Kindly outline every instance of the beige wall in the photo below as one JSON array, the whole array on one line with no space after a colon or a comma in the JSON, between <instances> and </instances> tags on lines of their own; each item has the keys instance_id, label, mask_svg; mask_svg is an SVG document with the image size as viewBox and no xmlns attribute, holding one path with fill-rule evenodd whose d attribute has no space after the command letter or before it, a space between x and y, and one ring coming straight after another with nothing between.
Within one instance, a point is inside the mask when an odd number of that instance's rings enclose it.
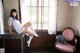
<instances>
[{"instance_id":1,"label":"beige wall","mask_svg":"<svg viewBox=\"0 0 80 53\"><path fill-rule=\"evenodd\" d=\"M58 15L57 22L57 30L60 31L64 29L64 28L69 26L69 21L70 23L69 18L69 10L70 8L68 3L63 0L58 0L58 13L57 17Z\"/></svg>"},{"instance_id":2,"label":"beige wall","mask_svg":"<svg viewBox=\"0 0 80 53\"><path fill-rule=\"evenodd\" d=\"M71 19L71 23L73 23L71 25L75 30L79 32L80 35L80 6L78 7L71 7L72 11L70 12L72 12L71 17L72 15Z\"/></svg>"},{"instance_id":3,"label":"beige wall","mask_svg":"<svg viewBox=\"0 0 80 53\"><path fill-rule=\"evenodd\" d=\"M80 34L80 23L79 25L80 21L80 6L78 7L71 7L68 1L68 3L67 3L63 1L65 0L58 0L58 15L57 26L57 30L60 31L64 29L66 27L71 27L75 29L76 33L78 33ZM79 32L77 32L77 31L78 31Z\"/></svg>"},{"instance_id":4,"label":"beige wall","mask_svg":"<svg viewBox=\"0 0 80 53\"><path fill-rule=\"evenodd\" d=\"M17 9L17 10L19 13L18 8L18 0L3 0L4 4L4 18L5 22L4 20L5 29L8 29L8 19L10 15L10 10L13 8Z\"/></svg>"}]
</instances>

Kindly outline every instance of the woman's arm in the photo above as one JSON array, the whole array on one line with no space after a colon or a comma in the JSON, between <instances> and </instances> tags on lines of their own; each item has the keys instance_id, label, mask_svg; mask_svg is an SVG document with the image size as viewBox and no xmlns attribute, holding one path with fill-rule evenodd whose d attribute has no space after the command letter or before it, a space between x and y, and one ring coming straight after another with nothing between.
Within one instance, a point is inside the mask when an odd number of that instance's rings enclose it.
<instances>
[{"instance_id":1,"label":"woman's arm","mask_svg":"<svg viewBox=\"0 0 80 53\"><path fill-rule=\"evenodd\" d=\"M13 27L9 26L9 31L10 35L12 32L12 28Z\"/></svg>"}]
</instances>

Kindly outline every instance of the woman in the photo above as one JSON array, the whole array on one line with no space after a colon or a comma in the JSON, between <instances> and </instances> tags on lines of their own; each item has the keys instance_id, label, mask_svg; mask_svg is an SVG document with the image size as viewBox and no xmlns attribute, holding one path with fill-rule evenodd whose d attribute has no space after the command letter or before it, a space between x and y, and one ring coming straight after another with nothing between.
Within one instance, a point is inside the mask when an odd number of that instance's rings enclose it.
<instances>
[{"instance_id":1,"label":"woman","mask_svg":"<svg viewBox=\"0 0 80 53\"><path fill-rule=\"evenodd\" d=\"M17 15L17 10L16 9L12 9L10 13L10 16L8 20L9 30L10 33L14 33L12 31L12 25L18 34L23 33L31 35L29 36L29 40L27 42L29 47L30 45L30 43L33 37L34 36L38 37L38 36L34 30L32 26L31 22L27 22L27 23L23 25L21 24Z\"/></svg>"}]
</instances>

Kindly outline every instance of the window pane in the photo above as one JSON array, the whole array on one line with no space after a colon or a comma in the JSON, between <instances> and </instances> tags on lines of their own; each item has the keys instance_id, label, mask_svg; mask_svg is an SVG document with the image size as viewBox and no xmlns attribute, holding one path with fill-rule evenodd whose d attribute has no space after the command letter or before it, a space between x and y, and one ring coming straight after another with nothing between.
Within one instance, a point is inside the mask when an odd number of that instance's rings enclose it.
<instances>
[{"instance_id":1,"label":"window pane","mask_svg":"<svg viewBox=\"0 0 80 53\"><path fill-rule=\"evenodd\" d=\"M48 7L44 7L44 16L43 20L44 22L48 22Z\"/></svg>"},{"instance_id":2,"label":"window pane","mask_svg":"<svg viewBox=\"0 0 80 53\"><path fill-rule=\"evenodd\" d=\"M37 0L31 0L31 6L37 6Z\"/></svg>"},{"instance_id":3,"label":"window pane","mask_svg":"<svg viewBox=\"0 0 80 53\"><path fill-rule=\"evenodd\" d=\"M39 7L39 9L38 14L39 12L38 18L38 22L41 22L41 7Z\"/></svg>"},{"instance_id":4,"label":"window pane","mask_svg":"<svg viewBox=\"0 0 80 53\"><path fill-rule=\"evenodd\" d=\"M38 9L34 7L33 9L31 6L31 21L33 22L37 22L37 11L36 10Z\"/></svg>"},{"instance_id":5,"label":"window pane","mask_svg":"<svg viewBox=\"0 0 80 53\"><path fill-rule=\"evenodd\" d=\"M45 30L49 29L48 28L48 23L46 22L47 23L43 23L42 28Z\"/></svg>"},{"instance_id":6,"label":"window pane","mask_svg":"<svg viewBox=\"0 0 80 53\"><path fill-rule=\"evenodd\" d=\"M37 0L31 0L32 7L31 7L31 20L33 24L34 29L37 29L37 25L38 25L38 30L45 29L45 30L48 29L48 0L44 0L44 4L45 6L41 6L42 4L41 2L43 2L43 0L38 0L38 1ZM39 2L39 6L36 5L37 3L36 2ZM35 6L34 8L33 6ZM37 16L39 16L37 17ZM41 19L43 19L41 20ZM35 3L35 4L34 4ZM38 10L38 11L37 11ZM38 20L37 19L38 19ZM38 21L38 22L37 22Z\"/></svg>"},{"instance_id":7,"label":"window pane","mask_svg":"<svg viewBox=\"0 0 80 53\"><path fill-rule=\"evenodd\" d=\"M33 24L33 28L36 29L37 29L37 23L31 23Z\"/></svg>"},{"instance_id":8,"label":"window pane","mask_svg":"<svg viewBox=\"0 0 80 53\"><path fill-rule=\"evenodd\" d=\"M30 6L30 0L23 0L24 2L24 4L22 5Z\"/></svg>"},{"instance_id":9,"label":"window pane","mask_svg":"<svg viewBox=\"0 0 80 53\"><path fill-rule=\"evenodd\" d=\"M48 6L49 0L44 0L44 6Z\"/></svg>"},{"instance_id":10,"label":"window pane","mask_svg":"<svg viewBox=\"0 0 80 53\"><path fill-rule=\"evenodd\" d=\"M44 14L44 7L42 7L42 13L41 18L42 18L41 22L44 22L44 17L45 19Z\"/></svg>"},{"instance_id":11,"label":"window pane","mask_svg":"<svg viewBox=\"0 0 80 53\"><path fill-rule=\"evenodd\" d=\"M39 6L41 6L41 1L43 0L39 0Z\"/></svg>"},{"instance_id":12,"label":"window pane","mask_svg":"<svg viewBox=\"0 0 80 53\"><path fill-rule=\"evenodd\" d=\"M39 21L38 26L39 31L41 28L41 23Z\"/></svg>"}]
</instances>

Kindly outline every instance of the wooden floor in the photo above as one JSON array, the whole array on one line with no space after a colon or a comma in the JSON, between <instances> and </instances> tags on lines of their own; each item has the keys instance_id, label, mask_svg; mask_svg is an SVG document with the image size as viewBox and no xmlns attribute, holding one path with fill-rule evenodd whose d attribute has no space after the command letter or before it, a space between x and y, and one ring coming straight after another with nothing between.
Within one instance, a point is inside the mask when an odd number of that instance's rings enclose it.
<instances>
[{"instance_id":1,"label":"wooden floor","mask_svg":"<svg viewBox=\"0 0 80 53\"><path fill-rule=\"evenodd\" d=\"M55 53L52 51L47 51L43 50L45 51L28 51L25 53Z\"/></svg>"},{"instance_id":2,"label":"wooden floor","mask_svg":"<svg viewBox=\"0 0 80 53\"><path fill-rule=\"evenodd\" d=\"M43 51L39 51L37 52L25 52L28 53L52 53L54 52L49 52Z\"/></svg>"},{"instance_id":3,"label":"wooden floor","mask_svg":"<svg viewBox=\"0 0 80 53\"><path fill-rule=\"evenodd\" d=\"M54 50L50 48L51 49L42 49L44 48L40 49L34 49L29 48L25 49L25 52L23 53L54 53ZM5 53L21 53L21 50L20 49L16 50L18 49L6 49Z\"/></svg>"},{"instance_id":4,"label":"wooden floor","mask_svg":"<svg viewBox=\"0 0 80 53\"><path fill-rule=\"evenodd\" d=\"M55 48L48 48L42 49L44 48L37 48L39 49L35 48L37 49L28 48L24 50L26 51L23 53L64 53L62 52L58 52L55 50L53 49ZM21 53L21 49L16 49L18 48L14 49L6 49L5 53ZM74 52L76 53L80 53L79 50L78 52Z\"/></svg>"},{"instance_id":5,"label":"wooden floor","mask_svg":"<svg viewBox=\"0 0 80 53\"><path fill-rule=\"evenodd\" d=\"M54 49L52 48L48 48L42 49L44 48L40 48L36 49L38 48L34 49L28 48L27 50L26 48L26 53L54 53Z\"/></svg>"}]
</instances>

